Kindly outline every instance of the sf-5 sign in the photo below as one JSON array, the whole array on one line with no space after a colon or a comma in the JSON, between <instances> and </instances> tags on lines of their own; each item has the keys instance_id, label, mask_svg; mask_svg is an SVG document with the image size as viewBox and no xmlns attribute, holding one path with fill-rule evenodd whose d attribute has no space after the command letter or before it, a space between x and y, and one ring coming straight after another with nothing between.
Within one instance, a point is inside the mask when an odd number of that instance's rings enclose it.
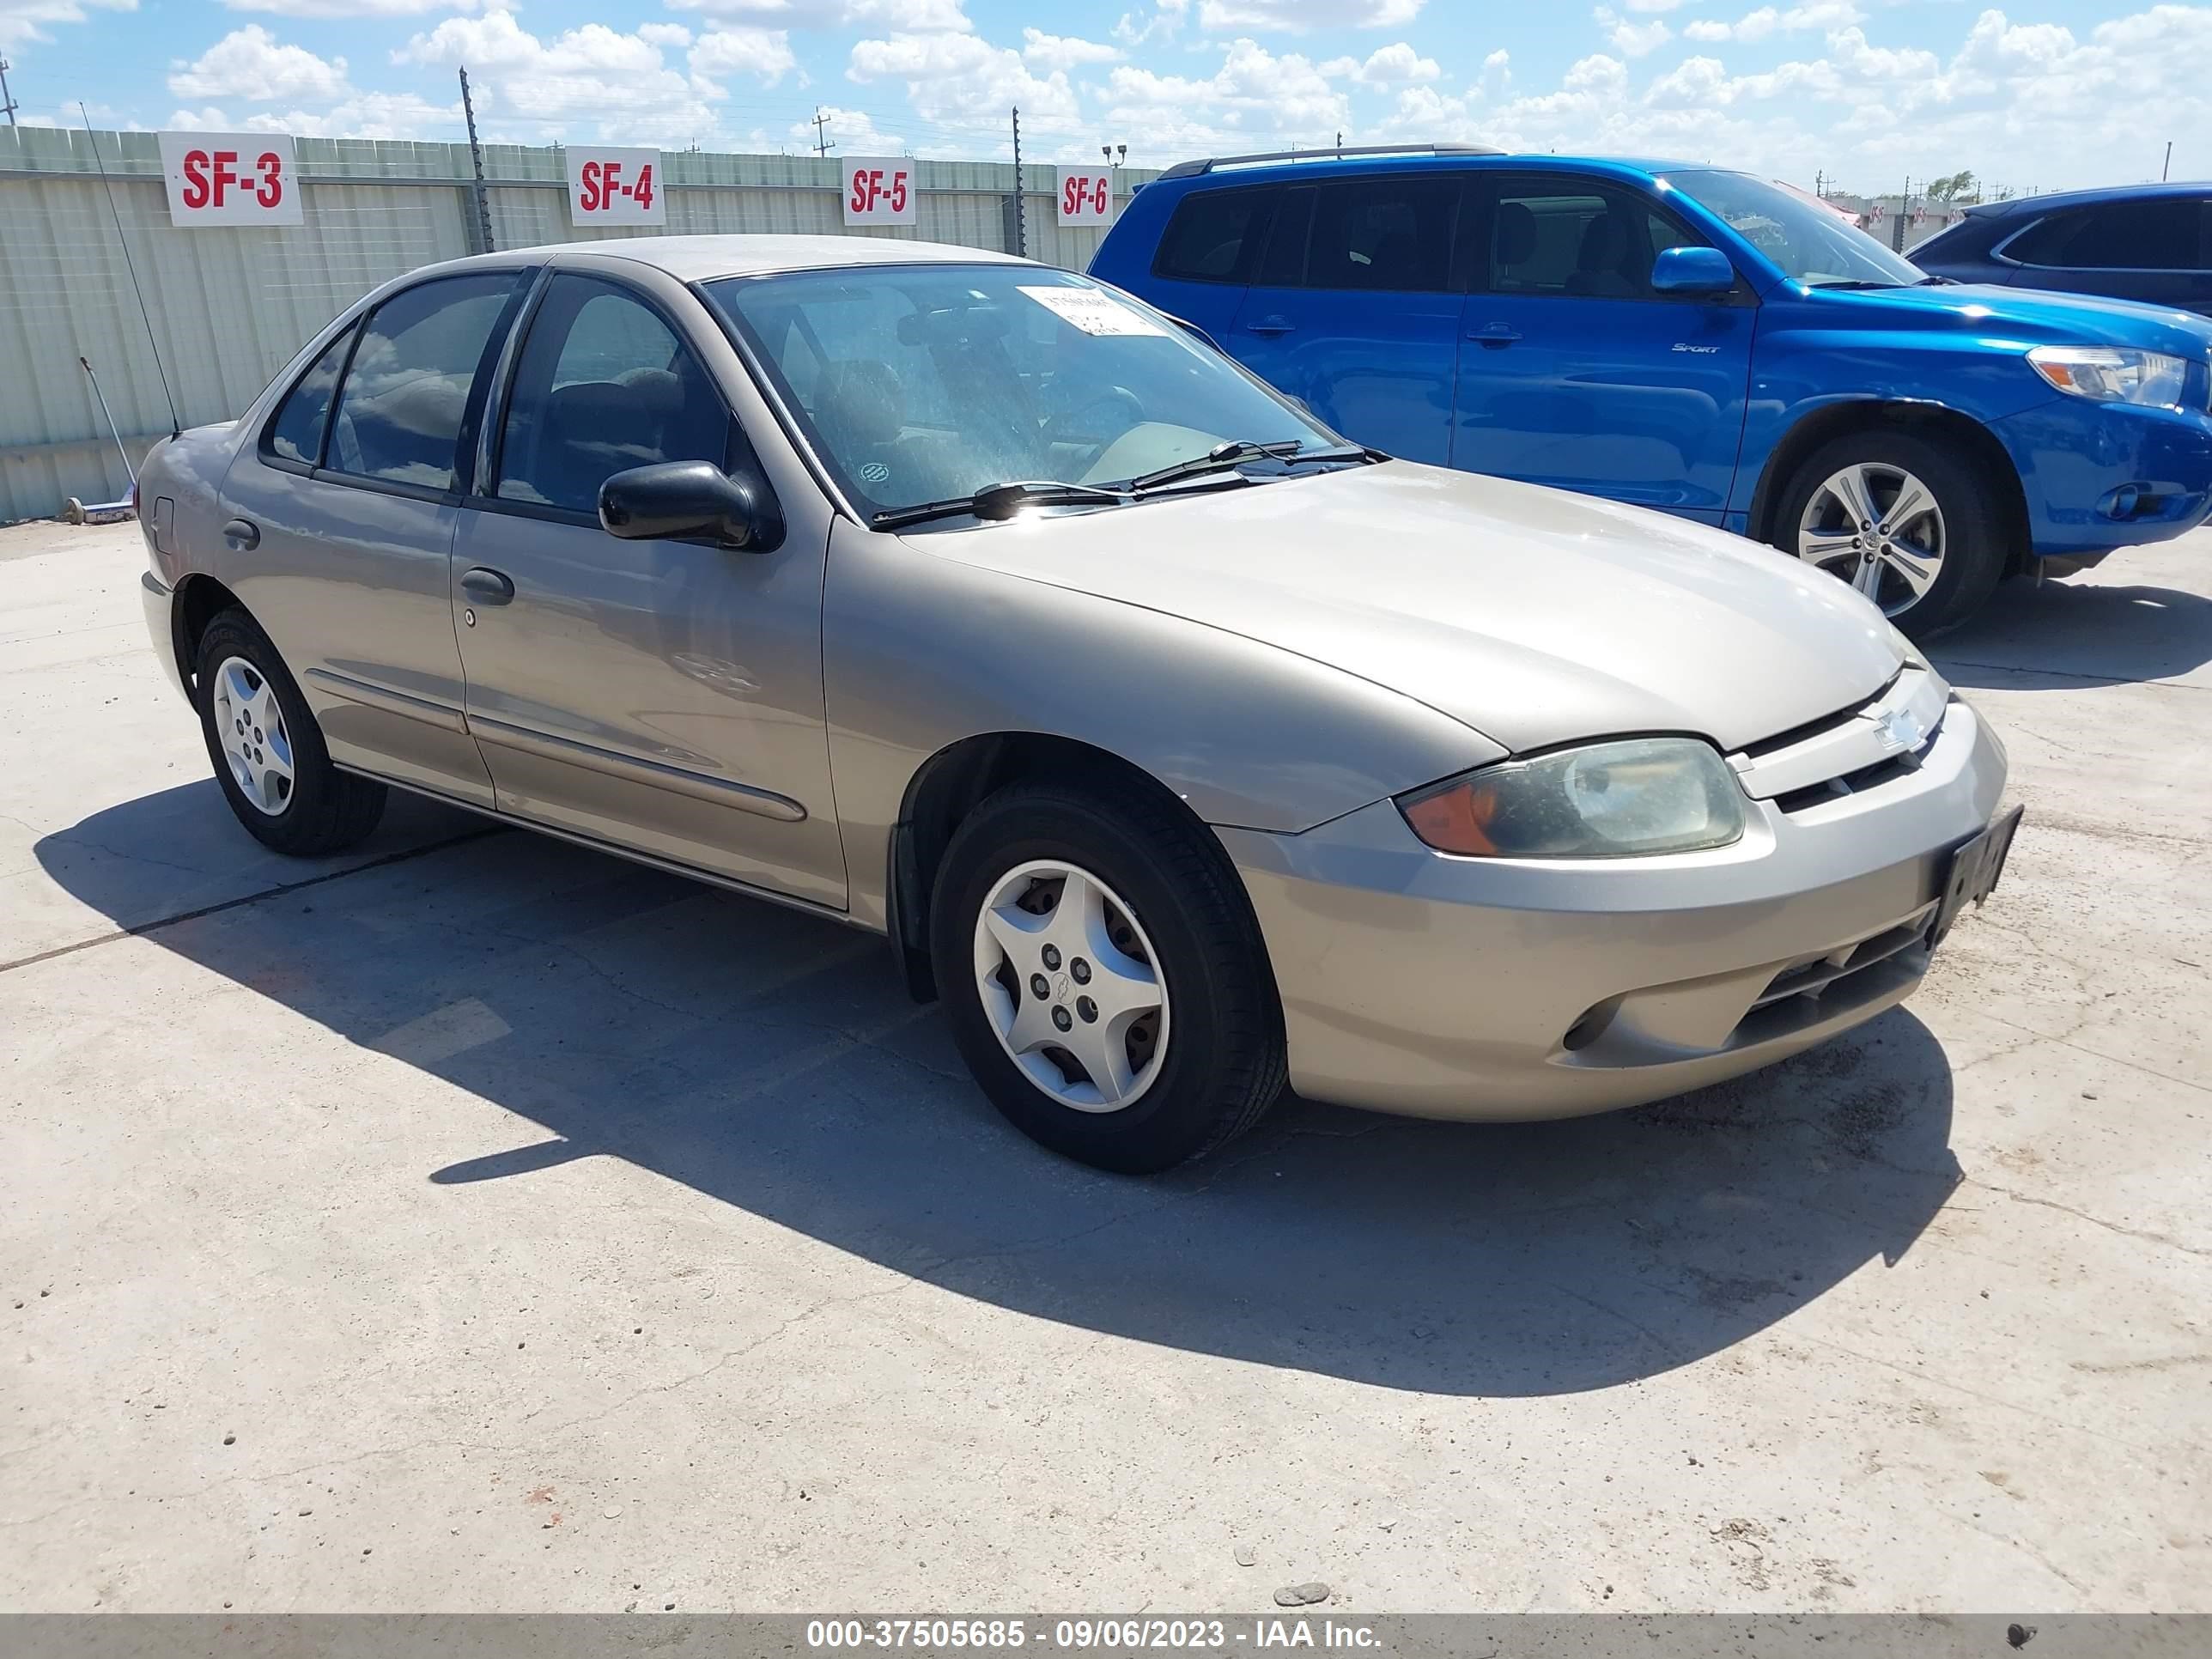
<instances>
[{"instance_id":1,"label":"sf-5 sign","mask_svg":"<svg viewBox=\"0 0 2212 1659\"><path fill-rule=\"evenodd\" d=\"M1062 226L1093 225L1103 226L1112 222L1113 210L1111 169L1104 167L1065 167L1060 168L1057 222Z\"/></svg>"},{"instance_id":2,"label":"sf-5 sign","mask_svg":"<svg viewBox=\"0 0 2212 1659\"><path fill-rule=\"evenodd\" d=\"M915 225L917 219L914 172L915 164L911 158L884 159L848 157L843 161L843 223L848 224Z\"/></svg>"},{"instance_id":3,"label":"sf-5 sign","mask_svg":"<svg viewBox=\"0 0 2212 1659\"><path fill-rule=\"evenodd\" d=\"M661 154L657 149L573 147L565 149L573 224L579 227L602 225L664 225L666 210L661 187Z\"/></svg>"},{"instance_id":4,"label":"sf-5 sign","mask_svg":"<svg viewBox=\"0 0 2212 1659\"><path fill-rule=\"evenodd\" d=\"M304 223L293 138L288 136L261 133L222 134L163 131L158 140L173 225L182 228L247 225L296 226Z\"/></svg>"}]
</instances>

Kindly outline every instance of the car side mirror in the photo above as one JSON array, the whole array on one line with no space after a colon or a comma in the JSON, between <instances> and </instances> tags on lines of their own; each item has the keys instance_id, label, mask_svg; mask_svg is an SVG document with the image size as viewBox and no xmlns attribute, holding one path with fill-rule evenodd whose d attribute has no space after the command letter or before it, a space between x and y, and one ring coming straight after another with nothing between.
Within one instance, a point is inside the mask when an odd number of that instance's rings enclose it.
<instances>
[{"instance_id":1,"label":"car side mirror","mask_svg":"<svg viewBox=\"0 0 2212 1659\"><path fill-rule=\"evenodd\" d=\"M1718 249L1703 246L1680 246L1665 249L1656 256L1651 278L1652 289L1661 294L1717 295L1729 291L1735 285L1736 274L1726 254Z\"/></svg>"},{"instance_id":2,"label":"car side mirror","mask_svg":"<svg viewBox=\"0 0 2212 1659\"><path fill-rule=\"evenodd\" d=\"M705 460L655 464L617 473L602 483L599 497L599 518L607 533L627 540L708 537L733 548L758 552L772 550L782 539L783 524L774 499L765 489L748 479L734 478Z\"/></svg>"}]
</instances>

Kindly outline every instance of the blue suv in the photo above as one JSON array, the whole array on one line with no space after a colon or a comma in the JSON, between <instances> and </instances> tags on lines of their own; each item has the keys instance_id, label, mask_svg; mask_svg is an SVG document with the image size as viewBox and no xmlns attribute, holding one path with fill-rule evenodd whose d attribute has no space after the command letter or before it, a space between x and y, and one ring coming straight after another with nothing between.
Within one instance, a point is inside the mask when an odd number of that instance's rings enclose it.
<instances>
[{"instance_id":1,"label":"blue suv","mask_svg":"<svg viewBox=\"0 0 2212 1659\"><path fill-rule=\"evenodd\" d=\"M1909 633L1925 637L1972 613L2003 575L2033 568L2066 574L2121 547L2179 536L2212 514L2212 322L2125 302L1953 283L1929 275L1813 202L1753 175L1709 167L1428 148L1183 162L1133 196L1089 268L1193 326L1345 434L1402 458L1600 495L1755 536L1855 583Z\"/></svg>"},{"instance_id":2,"label":"blue suv","mask_svg":"<svg viewBox=\"0 0 2212 1659\"><path fill-rule=\"evenodd\" d=\"M2148 185L2025 198L1971 207L1960 222L1914 248L1913 261L1921 270L1962 282L2106 295L2212 314L2212 184Z\"/></svg>"}]
</instances>

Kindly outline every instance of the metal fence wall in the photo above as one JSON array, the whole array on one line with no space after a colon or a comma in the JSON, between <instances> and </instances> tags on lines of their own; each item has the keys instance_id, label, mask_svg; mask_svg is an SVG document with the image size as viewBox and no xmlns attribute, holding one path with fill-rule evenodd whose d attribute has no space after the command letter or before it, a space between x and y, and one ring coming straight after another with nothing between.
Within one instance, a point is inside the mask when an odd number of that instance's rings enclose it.
<instances>
[{"instance_id":1,"label":"metal fence wall","mask_svg":"<svg viewBox=\"0 0 2212 1659\"><path fill-rule=\"evenodd\" d=\"M304 225L286 228L171 227L155 134L0 128L0 523L56 514L69 496L92 502L119 498L128 481L78 358L89 358L133 460L170 428L167 408L125 260L126 241L184 423L232 418L315 331L372 286L423 264L477 251L469 152L464 144L298 138ZM563 156L558 149L490 145L483 151L493 241L501 249L625 234L842 231L838 159L670 152L663 157L665 228L578 230L570 224ZM1014 240L1014 170L1009 164L919 161L917 227L866 233L1012 251ZM1023 199L1030 257L1080 270L1103 234L1055 225L1053 167L1028 167ZM100 178L93 143L106 165L114 210ZM1132 185L1156 175L1127 169Z\"/></svg>"}]
</instances>

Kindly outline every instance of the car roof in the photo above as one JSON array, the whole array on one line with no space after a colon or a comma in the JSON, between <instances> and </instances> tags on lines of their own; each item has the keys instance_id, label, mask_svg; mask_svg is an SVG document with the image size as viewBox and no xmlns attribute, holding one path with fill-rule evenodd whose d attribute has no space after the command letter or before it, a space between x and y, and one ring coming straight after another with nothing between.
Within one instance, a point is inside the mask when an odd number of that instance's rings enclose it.
<instances>
[{"instance_id":1,"label":"car roof","mask_svg":"<svg viewBox=\"0 0 2212 1659\"><path fill-rule=\"evenodd\" d=\"M455 262L459 266L621 260L657 269L686 283L793 270L900 264L944 263L1035 264L1012 255L969 246L866 235L732 234L620 238L544 245Z\"/></svg>"},{"instance_id":2,"label":"car roof","mask_svg":"<svg viewBox=\"0 0 2212 1659\"><path fill-rule=\"evenodd\" d=\"M1144 188L1273 183L1291 176L1304 179L1404 169L1455 171L1469 168L1553 171L1595 171L1617 176L1647 176L1675 169L1707 167L1712 164L1656 158L1507 152L1484 149L1439 145L1381 148L1282 155L1206 158L1181 163Z\"/></svg>"},{"instance_id":3,"label":"car roof","mask_svg":"<svg viewBox=\"0 0 2212 1659\"><path fill-rule=\"evenodd\" d=\"M2168 181L2120 186L2099 187L2015 198L2005 201L1978 204L1968 210L1969 215L1980 217L2002 217L2027 214L2040 214L2060 209L2110 202L2172 198L2201 198L2212 193L2212 183L2203 181Z\"/></svg>"}]
</instances>

